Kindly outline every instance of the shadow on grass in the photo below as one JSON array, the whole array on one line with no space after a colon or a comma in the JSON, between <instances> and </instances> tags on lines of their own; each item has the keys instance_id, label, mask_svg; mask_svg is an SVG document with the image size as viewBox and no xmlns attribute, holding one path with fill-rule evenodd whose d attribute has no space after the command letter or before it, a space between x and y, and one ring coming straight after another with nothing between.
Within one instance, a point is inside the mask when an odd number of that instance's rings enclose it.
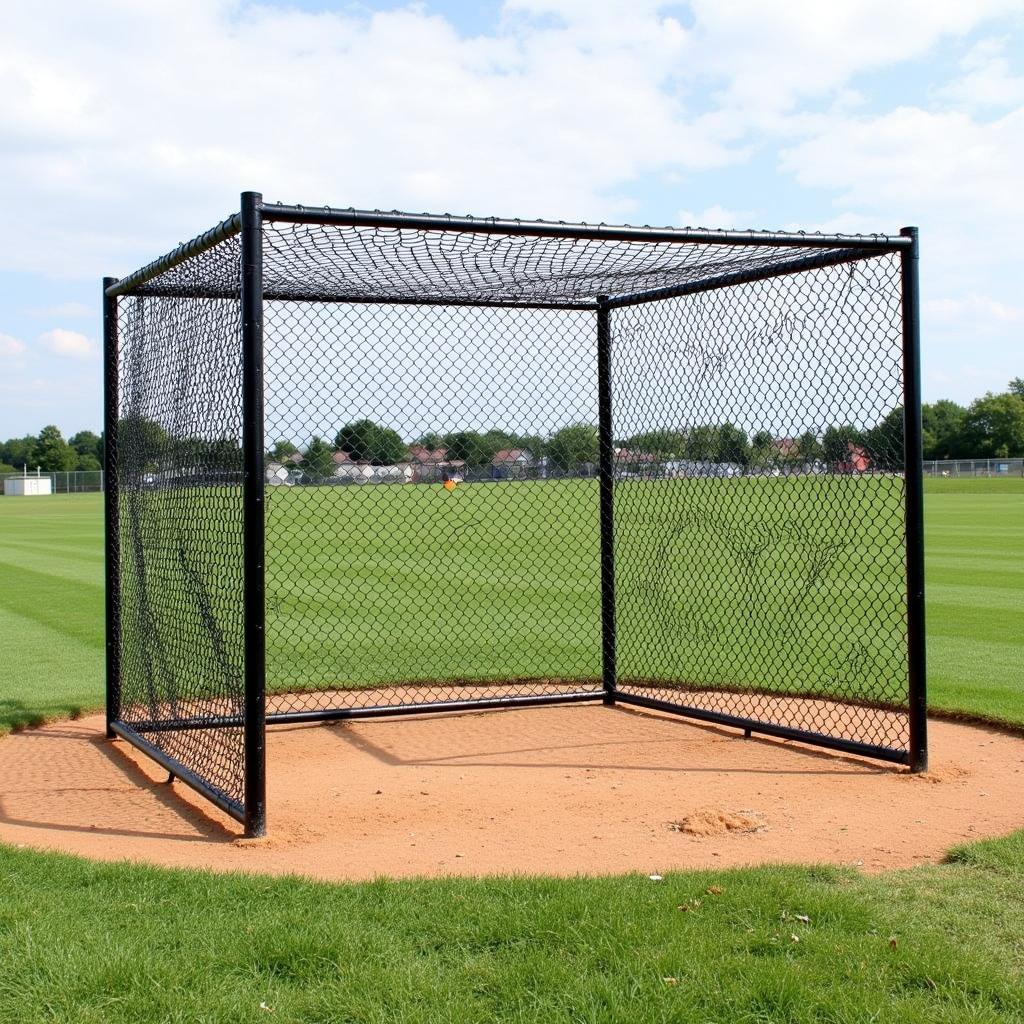
<instances>
[{"instance_id":1,"label":"shadow on grass","mask_svg":"<svg viewBox=\"0 0 1024 1024\"><path fill-rule=\"evenodd\" d=\"M38 703L31 705L15 699L0 697L0 736L7 732L19 732L25 729L37 727L55 719L67 718L74 720L79 718L87 711L82 704L69 702L56 702L41 710Z\"/></svg>"}]
</instances>

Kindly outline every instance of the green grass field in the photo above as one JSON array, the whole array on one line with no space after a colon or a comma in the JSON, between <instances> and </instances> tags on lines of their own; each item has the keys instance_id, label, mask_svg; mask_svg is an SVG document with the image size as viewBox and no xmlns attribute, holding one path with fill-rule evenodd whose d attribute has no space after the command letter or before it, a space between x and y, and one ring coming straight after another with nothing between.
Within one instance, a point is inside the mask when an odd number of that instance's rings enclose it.
<instances>
[{"instance_id":1,"label":"green grass field","mask_svg":"<svg viewBox=\"0 0 1024 1024\"><path fill-rule=\"evenodd\" d=\"M0 1023L193 1021L440 1022L718 1022L810 1024L1024 1021L1024 833L957 851L948 864L870 877L831 868L800 867L670 875L658 884L641 875L612 879L447 880L331 886L290 879L226 877L88 862L0 847ZM49 499L0 501L0 643L5 654L0 684L0 731L102 704L102 523L98 496L60 496ZM930 694L933 706L1024 724L1024 643L1021 626L1024 585L1024 481L935 481L927 485ZM563 609L562 596L518 595L520 620L540 623L545 600ZM276 597L297 622L319 598L281 593ZM479 581L441 593L448 600L481 600ZM362 551L370 592L378 586L373 552ZM282 675L307 657L297 650L280 657ZM580 558L557 542L546 551L555 560ZM579 665L576 645L549 651ZM536 557L536 538L525 537L522 557Z\"/></svg>"},{"instance_id":2,"label":"green grass field","mask_svg":"<svg viewBox=\"0 0 1024 1024\"><path fill-rule=\"evenodd\" d=\"M591 483L479 485L447 493L438 488L283 489L271 495L271 532L278 542L268 567L268 678L278 688L430 678L559 675L581 679L600 675L597 548L579 527L597 496ZM697 495L704 521L679 528L681 492L621 489L617 500L633 527L621 539L620 616L624 624L620 664L624 674L701 673L704 681L757 683L760 673L785 671L793 689L810 689L823 671L843 672L838 656L852 644L842 631L890 570L895 544L873 553L856 540L878 494L837 493L837 515L820 521L821 538L784 538L763 553L760 588L744 590L735 541L757 543L756 526L737 517L743 491ZM1024 660L1020 655L1020 595L1024 586L1024 480L929 480L926 495L930 699L935 707L1024 723ZM102 705L102 515L98 494L0 503L0 644L29 656L10 660L0 699L0 730ZM821 546L851 538L825 580L833 634L810 601L801 614L818 632L818 646L793 642L807 632L798 615L790 635L772 643L804 577L772 573L781 562L812 570ZM900 667L902 627L896 614L869 641L856 686L867 697ZM716 627L717 664L690 665L680 620L697 630ZM720 520L734 524L727 556L711 555L704 541ZM754 604L767 641L745 656L741 647ZM666 579L691 575L696 585L675 590L651 572L667 566ZM672 601L672 629L648 609L667 596ZM778 485L777 481L735 481L744 486ZM740 578L740 586L721 587L720 580ZM709 600L717 588L726 598Z\"/></svg>"},{"instance_id":3,"label":"green grass field","mask_svg":"<svg viewBox=\"0 0 1024 1024\"><path fill-rule=\"evenodd\" d=\"M268 680L280 689L403 682L409 680L553 677L596 680L600 675L600 566L597 482L592 480L462 484L451 494L439 487L284 488L271 492L268 525ZM704 684L827 693L838 686L865 699L899 700L905 644L900 589L903 555L900 525L901 482L893 478L624 481L616 491L619 644L618 665L621 678L693 680Z\"/></svg>"}]
</instances>

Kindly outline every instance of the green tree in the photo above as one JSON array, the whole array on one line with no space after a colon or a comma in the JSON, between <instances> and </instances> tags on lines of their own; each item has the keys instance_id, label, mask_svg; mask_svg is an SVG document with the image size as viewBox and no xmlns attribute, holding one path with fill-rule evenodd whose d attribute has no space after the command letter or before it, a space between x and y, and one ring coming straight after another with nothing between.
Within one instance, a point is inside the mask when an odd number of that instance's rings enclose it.
<instances>
[{"instance_id":1,"label":"green tree","mask_svg":"<svg viewBox=\"0 0 1024 1024\"><path fill-rule=\"evenodd\" d=\"M480 435L474 431L461 431L444 435L441 446L447 451L447 458L454 461L463 461L469 466L480 466L486 464L492 456L487 455L487 449L483 443Z\"/></svg>"},{"instance_id":2,"label":"green tree","mask_svg":"<svg viewBox=\"0 0 1024 1024\"><path fill-rule=\"evenodd\" d=\"M131 415L120 420L118 425L117 440L120 460L127 473L140 473L150 471L156 468L159 461L169 455L170 439L161 425L150 419L137 415Z\"/></svg>"},{"instance_id":3,"label":"green tree","mask_svg":"<svg viewBox=\"0 0 1024 1024\"><path fill-rule=\"evenodd\" d=\"M904 461L904 411L902 406L896 406L874 427L867 431L864 442L873 464L879 468L893 471L902 468Z\"/></svg>"},{"instance_id":4,"label":"green tree","mask_svg":"<svg viewBox=\"0 0 1024 1024\"><path fill-rule=\"evenodd\" d=\"M966 413L965 408L950 400L940 400L932 404L922 405L922 436L923 458L930 460L952 459L971 454L964 450L963 426Z\"/></svg>"},{"instance_id":5,"label":"green tree","mask_svg":"<svg viewBox=\"0 0 1024 1024\"><path fill-rule=\"evenodd\" d=\"M13 465L19 469L27 465L36 466L35 458L36 438L27 434L24 438L10 438L0 446L0 460L7 464Z\"/></svg>"},{"instance_id":6,"label":"green tree","mask_svg":"<svg viewBox=\"0 0 1024 1024\"><path fill-rule=\"evenodd\" d=\"M288 440L279 440L274 445L272 449L272 456L275 461L283 462L299 451L298 447Z\"/></svg>"},{"instance_id":7,"label":"green tree","mask_svg":"<svg viewBox=\"0 0 1024 1024\"><path fill-rule=\"evenodd\" d=\"M93 472L102 469L102 463L95 455L89 454L82 454L77 457L75 469L81 471Z\"/></svg>"},{"instance_id":8,"label":"green tree","mask_svg":"<svg viewBox=\"0 0 1024 1024\"><path fill-rule=\"evenodd\" d=\"M1024 378L1016 377L1009 382L1009 389L1010 393L1024 399Z\"/></svg>"},{"instance_id":9,"label":"green tree","mask_svg":"<svg viewBox=\"0 0 1024 1024\"><path fill-rule=\"evenodd\" d=\"M726 421L718 428L717 447L717 461L733 463L745 466L749 463L750 455L746 432Z\"/></svg>"},{"instance_id":10,"label":"green tree","mask_svg":"<svg viewBox=\"0 0 1024 1024\"><path fill-rule=\"evenodd\" d=\"M833 464L847 461L849 457L850 445L861 446L864 442L864 433L851 425L832 426L825 430L822 442L823 453L826 461Z\"/></svg>"},{"instance_id":11,"label":"green tree","mask_svg":"<svg viewBox=\"0 0 1024 1024\"><path fill-rule=\"evenodd\" d=\"M334 472L333 451L331 447L319 437L313 437L307 446L302 465L303 473L314 479L323 479L332 476Z\"/></svg>"},{"instance_id":12,"label":"green tree","mask_svg":"<svg viewBox=\"0 0 1024 1024\"><path fill-rule=\"evenodd\" d=\"M699 425L694 427L688 432L685 450L686 458L697 461L710 461L717 458L718 444L718 432L716 427L705 425Z\"/></svg>"},{"instance_id":13,"label":"green tree","mask_svg":"<svg viewBox=\"0 0 1024 1024\"><path fill-rule=\"evenodd\" d=\"M765 430L760 430L755 433L751 439L749 458L752 465L759 466L764 466L775 461L778 451L773 434Z\"/></svg>"},{"instance_id":14,"label":"green tree","mask_svg":"<svg viewBox=\"0 0 1024 1024\"><path fill-rule=\"evenodd\" d=\"M79 457L79 462L84 457L88 457L98 462L102 457L102 442L100 436L90 430L82 430L71 436L68 440L69 445L73 448Z\"/></svg>"},{"instance_id":15,"label":"green tree","mask_svg":"<svg viewBox=\"0 0 1024 1024\"><path fill-rule=\"evenodd\" d=\"M0 475L12 473L18 472L17 471L16 467L7 463L0 462Z\"/></svg>"},{"instance_id":16,"label":"green tree","mask_svg":"<svg viewBox=\"0 0 1024 1024\"><path fill-rule=\"evenodd\" d=\"M800 459L807 462L811 462L820 461L823 457L824 451L814 432L806 431L798 438L797 445Z\"/></svg>"},{"instance_id":17,"label":"green tree","mask_svg":"<svg viewBox=\"0 0 1024 1024\"><path fill-rule=\"evenodd\" d=\"M1024 457L1024 399L1013 392L1001 394L988 393L983 397L975 400L967 411L964 421L963 432L965 443L969 445L973 456L989 458Z\"/></svg>"},{"instance_id":18,"label":"green tree","mask_svg":"<svg viewBox=\"0 0 1024 1024\"><path fill-rule=\"evenodd\" d=\"M499 451L507 449L521 449L526 448L525 439L521 436L501 429L493 428L480 435L481 452L485 463L489 463Z\"/></svg>"},{"instance_id":19,"label":"green tree","mask_svg":"<svg viewBox=\"0 0 1024 1024\"><path fill-rule=\"evenodd\" d=\"M406 455L406 446L395 430L378 425L367 418L344 425L335 435L335 447L347 453L354 461L367 462L378 465L391 465L401 460Z\"/></svg>"},{"instance_id":20,"label":"green tree","mask_svg":"<svg viewBox=\"0 0 1024 1024\"><path fill-rule=\"evenodd\" d=\"M436 432L428 431L415 441L415 444L431 450L436 450L443 447L443 436Z\"/></svg>"},{"instance_id":21,"label":"green tree","mask_svg":"<svg viewBox=\"0 0 1024 1024\"><path fill-rule=\"evenodd\" d=\"M547 445L547 454L556 471L570 472L577 469L583 464L596 464L599 459L598 431L596 426L583 423L579 423L564 427L554 433Z\"/></svg>"},{"instance_id":22,"label":"green tree","mask_svg":"<svg viewBox=\"0 0 1024 1024\"><path fill-rule=\"evenodd\" d=\"M687 443L687 434L683 431L667 429L658 429L645 432L623 440L621 445L631 451L642 452L654 455L659 460L683 458L685 456Z\"/></svg>"},{"instance_id":23,"label":"green tree","mask_svg":"<svg viewBox=\"0 0 1024 1024\"><path fill-rule=\"evenodd\" d=\"M528 435L522 435L521 443L521 447L529 453L534 460L539 460L547 455L547 439L539 435Z\"/></svg>"},{"instance_id":24,"label":"green tree","mask_svg":"<svg viewBox=\"0 0 1024 1024\"><path fill-rule=\"evenodd\" d=\"M59 429L53 425L48 425L43 428L37 438L35 452L35 463L45 472L60 472L74 470L77 460L77 455L73 448L65 441Z\"/></svg>"}]
</instances>

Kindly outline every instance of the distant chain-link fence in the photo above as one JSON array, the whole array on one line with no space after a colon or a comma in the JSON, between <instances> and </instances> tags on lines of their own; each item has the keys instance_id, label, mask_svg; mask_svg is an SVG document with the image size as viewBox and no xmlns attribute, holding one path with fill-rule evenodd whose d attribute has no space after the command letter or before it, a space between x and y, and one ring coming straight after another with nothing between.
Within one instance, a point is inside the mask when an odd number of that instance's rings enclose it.
<instances>
[{"instance_id":1,"label":"distant chain-link fence","mask_svg":"<svg viewBox=\"0 0 1024 1024\"><path fill-rule=\"evenodd\" d=\"M671 458L646 458L629 464L628 455L619 457L615 470L616 478L676 478L730 476L777 476L801 473L827 473L844 472L831 465L782 458L764 465L731 466L717 462ZM462 479L472 482L497 482L513 479L549 479L557 477L598 477L597 463L586 464L572 470L566 470L541 457L511 464L466 467L462 471ZM979 458L948 460L923 460L923 475L930 477L1024 477L1024 458ZM103 471L28 472L30 476L40 475L51 480L51 493L102 493L104 489ZM318 484L405 483L407 474L387 473L388 467L375 467L357 475L320 480ZM268 475L267 486L317 485L317 481L299 472ZM446 467L421 466L417 467L417 482L443 482ZM3 490L3 480L23 477L25 472L0 473L0 496Z\"/></svg>"},{"instance_id":2,"label":"distant chain-link fence","mask_svg":"<svg viewBox=\"0 0 1024 1024\"><path fill-rule=\"evenodd\" d=\"M8 479L18 479L25 476L47 478L50 482L50 493L60 494L73 493L102 493L104 488L102 471L69 471L47 472L31 469L21 472L0 474L0 494L4 493L3 482Z\"/></svg>"},{"instance_id":3,"label":"distant chain-link fence","mask_svg":"<svg viewBox=\"0 0 1024 1024\"><path fill-rule=\"evenodd\" d=\"M1024 458L986 458L977 459L927 460L923 461L923 472L926 477L1024 477Z\"/></svg>"},{"instance_id":4,"label":"distant chain-link fence","mask_svg":"<svg viewBox=\"0 0 1024 1024\"><path fill-rule=\"evenodd\" d=\"M107 419L111 566L110 725L258 831L262 827L263 723L592 700L649 707L923 767L925 758L915 238L702 232L509 222L265 206L249 195L241 215L107 291Z\"/></svg>"}]
</instances>

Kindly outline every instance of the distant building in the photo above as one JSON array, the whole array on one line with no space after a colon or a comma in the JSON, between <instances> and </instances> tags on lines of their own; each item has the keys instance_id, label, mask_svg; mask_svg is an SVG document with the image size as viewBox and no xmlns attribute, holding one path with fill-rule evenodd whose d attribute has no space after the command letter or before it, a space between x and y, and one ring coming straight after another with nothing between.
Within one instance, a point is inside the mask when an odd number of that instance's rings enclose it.
<instances>
[{"instance_id":1,"label":"distant building","mask_svg":"<svg viewBox=\"0 0 1024 1024\"><path fill-rule=\"evenodd\" d=\"M442 447L434 449L415 444L409 446L404 464L409 466L411 482L424 483L437 483L449 480L460 482L464 479L466 464L464 460L449 459L447 449Z\"/></svg>"},{"instance_id":2,"label":"distant building","mask_svg":"<svg viewBox=\"0 0 1024 1024\"><path fill-rule=\"evenodd\" d=\"M842 473L861 473L867 471L871 465L871 459L864 448L851 442L847 446L847 455L845 459L837 464L837 472Z\"/></svg>"},{"instance_id":3,"label":"distant building","mask_svg":"<svg viewBox=\"0 0 1024 1024\"><path fill-rule=\"evenodd\" d=\"M424 465L439 465L443 463L447 460L447 450L443 448L431 449L422 445L415 445L409 445L407 458L410 463Z\"/></svg>"},{"instance_id":4,"label":"distant building","mask_svg":"<svg viewBox=\"0 0 1024 1024\"><path fill-rule=\"evenodd\" d=\"M774 438L774 446L779 457L786 459L796 458L800 455L798 439L789 437Z\"/></svg>"},{"instance_id":5,"label":"distant building","mask_svg":"<svg viewBox=\"0 0 1024 1024\"><path fill-rule=\"evenodd\" d=\"M280 462L272 461L266 464L265 471L265 478L267 485L274 486L290 485L293 481L288 467Z\"/></svg>"},{"instance_id":6,"label":"distant building","mask_svg":"<svg viewBox=\"0 0 1024 1024\"><path fill-rule=\"evenodd\" d=\"M490 462L490 474L492 479L513 479L527 476L534 464L534 460L528 451L521 449L502 449L495 453Z\"/></svg>"},{"instance_id":7,"label":"distant building","mask_svg":"<svg viewBox=\"0 0 1024 1024\"><path fill-rule=\"evenodd\" d=\"M657 458L654 454L647 452L630 450L625 448L616 448L613 454L613 469L616 477L648 477L660 475L661 469Z\"/></svg>"}]
</instances>

